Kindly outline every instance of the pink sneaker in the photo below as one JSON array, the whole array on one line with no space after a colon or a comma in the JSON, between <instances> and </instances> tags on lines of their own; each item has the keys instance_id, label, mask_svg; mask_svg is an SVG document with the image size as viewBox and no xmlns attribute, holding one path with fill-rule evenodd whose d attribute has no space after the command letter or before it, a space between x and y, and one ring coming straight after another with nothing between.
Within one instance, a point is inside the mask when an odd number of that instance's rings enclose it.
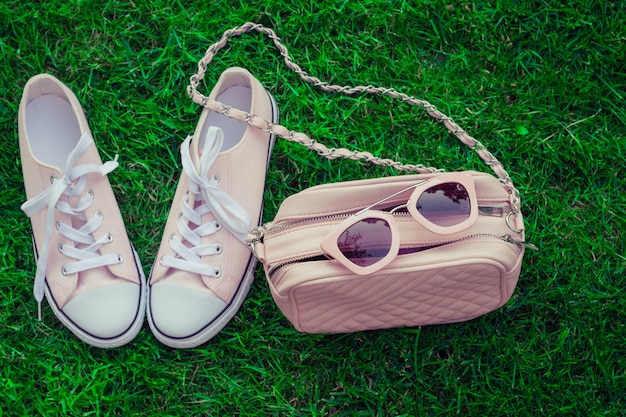
<instances>
[{"instance_id":1,"label":"pink sneaker","mask_svg":"<svg viewBox=\"0 0 626 417\"><path fill-rule=\"evenodd\" d=\"M103 164L93 141L85 116L75 95L52 75L43 74L34 77L26 83L19 109L18 123L21 157L27 200L21 207L31 219L37 267L34 286L35 297L40 308L44 293L57 318L79 338L96 347L109 348L123 345L131 341L142 327L145 312L146 286L141 265L126 233L122 218L107 176L117 165L117 161L109 161Z\"/></svg>"},{"instance_id":2,"label":"pink sneaker","mask_svg":"<svg viewBox=\"0 0 626 417\"><path fill-rule=\"evenodd\" d=\"M181 145L182 171L157 257L151 273L148 306L148 320L155 337L167 346L178 348L191 348L206 342L218 333L234 316L244 301L253 280L256 261L244 242L249 230L259 224L261 214L266 171L275 136L204 108L193 136L186 139ZM232 68L225 71L212 91L210 97L229 106L257 115L269 121L277 122L278 112L273 100L258 81L246 69Z\"/></svg>"}]
</instances>

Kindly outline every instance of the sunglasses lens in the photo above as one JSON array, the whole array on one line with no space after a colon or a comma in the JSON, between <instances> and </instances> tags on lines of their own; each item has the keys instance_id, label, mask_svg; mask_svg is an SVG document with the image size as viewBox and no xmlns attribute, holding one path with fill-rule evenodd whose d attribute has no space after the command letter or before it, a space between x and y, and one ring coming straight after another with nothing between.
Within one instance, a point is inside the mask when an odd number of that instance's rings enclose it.
<instances>
[{"instance_id":1,"label":"sunglasses lens","mask_svg":"<svg viewBox=\"0 0 626 417\"><path fill-rule=\"evenodd\" d=\"M337 243L339 249L346 258L353 263L361 267L366 267L374 264L386 256L390 251L392 239L392 234L390 226L388 222L382 219L376 218L366 218L347 228L339 237Z\"/></svg>"},{"instance_id":2,"label":"sunglasses lens","mask_svg":"<svg viewBox=\"0 0 626 417\"><path fill-rule=\"evenodd\" d=\"M459 183L452 182L435 185L425 190L417 200L417 210L425 218L431 222L439 226L445 227L453 226L462 222L469 218L471 209L469 193L465 187Z\"/></svg>"}]
</instances>

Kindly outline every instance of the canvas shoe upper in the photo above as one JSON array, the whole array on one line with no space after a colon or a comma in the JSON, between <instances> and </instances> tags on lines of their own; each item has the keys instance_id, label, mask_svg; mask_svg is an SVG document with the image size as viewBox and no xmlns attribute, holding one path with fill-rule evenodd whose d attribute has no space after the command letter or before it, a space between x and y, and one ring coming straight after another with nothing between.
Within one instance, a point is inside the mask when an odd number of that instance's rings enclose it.
<instances>
[{"instance_id":1,"label":"canvas shoe upper","mask_svg":"<svg viewBox=\"0 0 626 417\"><path fill-rule=\"evenodd\" d=\"M117 165L117 161L102 163L82 109L75 95L54 76L42 74L31 78L25 86L19 109L18 124L21 159L27 202L21 207L31 220L37 265L34 288L35 297L39 305L45 295L54 313L73 333L86 342L97 347L115 347L130 342L141 328L145 312L145 281L140 263L128 238L121 215L107 176Z\"/></svg>"},{"instance_id":2,"label":"canvas shoe upper","mask_svg":"<svg viewBox=\"0 0 626 417\"><path fill-rule=\"evenodd\" d=\"M248 292L253 279L255 260L245 242L249 230L259 224L261 214L266 171L275 136L204 108L193 136L186 139L181 146L182 170L157 256L150 276L148 319L151 328L158 340L171 347L186 348L197 346L207 341L221 330L237 312ZM230 68L223 73L211 93L210 97L229 106L257 115L269 121L277 122L278 112L271 97L254 77L246 69Z\"/></svg>"}]
</instances>

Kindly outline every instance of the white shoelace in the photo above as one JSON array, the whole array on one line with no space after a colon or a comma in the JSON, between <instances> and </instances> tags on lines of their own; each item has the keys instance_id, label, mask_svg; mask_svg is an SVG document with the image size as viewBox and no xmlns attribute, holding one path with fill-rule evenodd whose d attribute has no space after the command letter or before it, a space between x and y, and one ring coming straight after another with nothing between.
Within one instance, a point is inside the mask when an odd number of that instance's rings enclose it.
<instances>
[{"instance_id":1,"label":"white shoelace","mask_svg":"<svg viewBox=\"0 0 626 417\"><path fill-rule=\"evenodd\" d=\"M190 153L191 137L187 137L181 146L181 157L183 169L189 180L189 192L195 195L193 206L189 204L189 193L184 197L182 207L183 215L179 218L178 229L184 241L173 235L169 240L170 247L176 252L177 256L163 256L160 261L162 265L189 272L206 276L220 277L221 273L219 268L202 263L202 256L220 254L223 247L219 244L202 244L202 238L211 235L224 227L240 241L244 242L251 225L251 216L229 195L223 190L218 187L219 178L213 175L209 176L209 171L221 150L224 141L223 132L219 127L210 126L207 132L200 157L198 170L194 165ZM216 220L202 224L202 216L211 212ZM191 224L197 226L192 229Z\"/></svg>"},{"instance_id":2,"label":"white shoelace","mask_svg":"<svg viewBox=\"0 0 626 417\"><path fill-rule=\"evenodd\" d=\"M66 238L74 241L74 246L68 245L61 245L59 249L62 254L76 260L63 266L62 274L68 275L103 266L117 264L122 261L120 256L115 254L103 255L99 253L100 246L112 242L112 237L108 232L97 240L93 237L94 232L102 225L103 215L99 212L89 221L83 212L93 203L94 193L90 191L80 199L87 185L87 174L96 173L105 176L118 166L117 155L114 161L109 161L100 166L93 164L85 164L74 166L78 160L93 143L92 137L87 133L83 133L77 145L68 156L62 178L51 177L52 184L43 192L24 203L20 208L30 217L47 207L47 215L46 230L43 245L38 251L37 266L33 291L35 298L38 303L38 317L41 321L41 303L43 299L46 271L50 249L50 243L54 227ZM61 221L54 222L55 209L71 216L84 224L76 230L73 226L73 221L68 224Z\"/></svg>"}]
</instances>

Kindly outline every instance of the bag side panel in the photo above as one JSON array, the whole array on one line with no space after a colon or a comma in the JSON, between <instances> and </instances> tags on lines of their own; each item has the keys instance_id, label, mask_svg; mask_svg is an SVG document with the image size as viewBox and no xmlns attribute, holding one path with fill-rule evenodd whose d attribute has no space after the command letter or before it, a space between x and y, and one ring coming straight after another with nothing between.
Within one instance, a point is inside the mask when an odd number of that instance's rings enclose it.
<instances>
[{"instance_id":1,"label":"bag side panel","mask_svg":"<svg viewBox=\"0 0 626 417\"><path fill-rule=\"evenodd\" d=\"M296 263L286 266L272 281L268 280L273 297L278 306L298 330L313 333L336 333L405 326L416 326L464 321L480 316L504 305L511 297L519 276L522 256L519 248L501 241L486 238L462 242L413 254L400 256L381 272L368 276L358 276L351 274L335 260L327 260Z\"/></svg>"},{"instance_id":2,"label":"bag side panel","mask_svg":"<svg viewBox=\"0 0 626 417\"><path fill-rule=\"evenodd\" d=\"M505 273L497 263L485 261L443 266L426 270L364 277L315 284L311 283L293 289L289 296L295 308L291 313L296 320L296 327L305 332L314 333L340 333L407 326L418 326L451 323L469 320L487 313L502 305L504 300L502 284Z\"/></svg>"}]
</instances>

